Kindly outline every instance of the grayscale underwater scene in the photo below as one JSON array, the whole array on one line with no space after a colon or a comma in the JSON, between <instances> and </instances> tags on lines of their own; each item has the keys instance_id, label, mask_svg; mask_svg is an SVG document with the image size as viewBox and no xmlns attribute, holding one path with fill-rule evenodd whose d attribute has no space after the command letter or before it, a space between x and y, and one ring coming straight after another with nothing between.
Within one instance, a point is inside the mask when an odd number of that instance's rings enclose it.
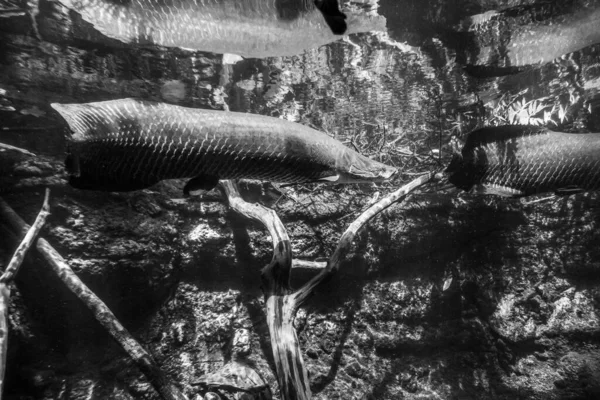
<instances>
[{"instance_id":1,"label":"grayscale underwater scene","mask_svg":"<svg viewBox=\"0 0 600 400\"><path fill-rule=\"evenodd\" d=\"M0 0L0 400L233 400L600 399L600 0Z\"/></svg>"}]
</instances>

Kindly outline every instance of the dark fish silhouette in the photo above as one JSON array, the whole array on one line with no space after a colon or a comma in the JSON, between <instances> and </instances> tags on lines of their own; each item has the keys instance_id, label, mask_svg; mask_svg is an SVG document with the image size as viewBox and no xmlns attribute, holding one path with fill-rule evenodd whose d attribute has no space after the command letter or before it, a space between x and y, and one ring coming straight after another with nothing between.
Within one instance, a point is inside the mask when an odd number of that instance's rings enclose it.
<instances>
[{"instance_id":1,"label":"dark fish silhouette","mask_svg":"<svg viewBox=\"0 0 600 400\"><path fill-rule=\"evenodd\" d=\"M339 6L337 0L314 0L316 7L320 10L324 17L326 22L329 26L334 34L339 35L343 35L346 31L347 27L346 20L346 15L340 11Z\"/></svg>"},{"instance_id":2,"label":"dark fish silhouette","mask_svg":"<svg viewBox=\"0 0 600 400\"><path fill-rule=\"evenodd\" d=\"M578 192L596 190L600 189L600 133L578 134L555 132L542 127L528 126L502 126L482 128L469 134L461 153L454 156L446 171L452 184L466 191L470 191L516 197L548 192L553 192L559 195L566 195Z\"/></svg>"},{"instance_id":3,"label":"dark fish silhouette","mask_svg":"<svg viewBox=\"0 0 600 400\"><path fill-rule=\"evenodd\" d=\"M340 10L336 0L119 0L58 0L65 6L81 14L82 18L106 36L127 43L142 45L154 44L164 46L184 48L223 54L228 53L248 57L263 57L295 55L303 53L306 49L318 47L338 40L340 34L373 31L386 31L385 18L356 11L348 11L347 17Z\"/></svg>"},{"instance_id":4,"label":"dark fish silhouette","mask_svg":"<svg viewBox=\"0 0 600 400\"><path fill-rule=\"evenodd\" d=\"M206 190L215 186L220 179L255 179L286 183L324 182L339 183L355 183L387 180L394 176L397 169L369 159L348 148L338 141L323 133L302 125L276 118L252 114L186 108L167 104L129 99L82 104L51 104L67 122L73 134L69 141L66 167L70 175L70 185L82 189L113 191L131 191L148 187L164 179L192 178L185 187L184 192L201 188Z\"/></svg>"}]
</instances>

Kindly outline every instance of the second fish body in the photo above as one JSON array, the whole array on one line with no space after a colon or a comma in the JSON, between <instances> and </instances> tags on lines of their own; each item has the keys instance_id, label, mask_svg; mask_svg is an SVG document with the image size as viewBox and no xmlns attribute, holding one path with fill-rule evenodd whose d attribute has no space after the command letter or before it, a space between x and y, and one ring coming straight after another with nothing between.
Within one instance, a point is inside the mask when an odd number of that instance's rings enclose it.
<instances>
[{"instance_id":1,"label":"second fish body","mask_svg":"<svg viewBox=\"0 0 600 400\"><path fill-rule=\"evenodd\" d=\"M326 182L335 183L352 183L384 181L395 176L397 169L365 157L325 134L305 126L276 118L252 114L187 108L166 104L130 99L81 104L51 104L67 122L72 134L68 141L67 169L70 175L70 184L76 188L109 191L130 191L146 188L164 179L191 178L183 192L199 189L207 190L215 186L220 179L255 179L286 183Z\"/></svg>"},{"instance_id":2,"label":"second fish body","mask_svg":"<svg viewBox=\"0 0 600 400\"><path fill-rule=\"evenodd\" d=\"M582 191L600 190L600 133L565 133L552 131L544 127L528 126L501 126L483 128L469 134L461 153L455 155L446 171L449 175L449 181L459 188L469 191L513 197L517 197L550 192L560 195L564 195Z\"/></svg>"},{"instance_id":3,"label":"second fish body","mask_svg":"<svg viewBox=\"0 0 600 400\"><path fill-rule=\"evenodd\" d=\"M170 47L177 47L223 54L228 53L253 58L302 54L304 50L317 47L337 40L341 37L333 33L332 29L341 31L347 27L346 34L385 29L385 18L358 12L341 13L336 4L332 6L330 0L316 2L324 12L319 11L313 0L111 0L59 0L67 7L81 14L83 18L106 36L123 42L144 45L155 44ZM336 27L340 22L343 27Z\"/></svg>"}]
</instances>

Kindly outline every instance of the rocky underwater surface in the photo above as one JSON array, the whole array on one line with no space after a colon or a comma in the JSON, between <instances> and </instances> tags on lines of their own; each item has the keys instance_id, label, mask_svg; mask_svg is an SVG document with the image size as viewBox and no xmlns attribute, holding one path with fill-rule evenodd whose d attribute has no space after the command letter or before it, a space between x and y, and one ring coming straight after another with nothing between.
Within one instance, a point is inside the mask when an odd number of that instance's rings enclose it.
<instances>
[{"instance_id":1,"label":"rocky underwater surface","mask_svg":"<svg viewBox=\"0 0 600 400\"><path fill-rule=\"evenodd\" d=\"M263 226L233 213L216 192L182 201L182 181L164 181L148 190L120 194L76 190L66 185L63 166L64 126L48 105L52 102L79 102L138 96L188 106L245 111L281 117L318 128L358 147L366 155L401 168L404 174L391 184L330 187L319 185L284 188L285 196L268 184L243 183L242 196L275 209L287 228L295 260L324 260L332 254L343 231L367 206L421 172L439 168L450 154L447 131L461 135L485 120L530 123L548 113L563 130L600 130L600 48L597 44L554 61L502 77L477 80L453 63L454 50L435 40L414 48L379 33L356 36L295 56L244 60L232 65L216 55L178 50L129 48L107 41L105 46L90 45L89 27L51 2L40 2L39 28L44 39L40 44L22 20L5 24L1 30L0 97L3 142L32 150L36 158L4 150L0 155L1 197L30 224L42 205L44 188L50 187L50 216L41 235L50 242L89 288L97 294L189 399L250 399L280 399L259 272L272 258L272 241ZM582 399L600 397L600 204L597 192L564 197L505 199L443 191L428 186L381 213L358 235L339 271L299 309L295 323L314 399ZM5 399L160 399L159 394L81 302L61 282L34 249L17 276L9 311L10 322ZM0 220L0 261L9 260L20 239ZM292 271L292 286L296 289L318 273L314 264L297 264ZM69 20L61 36L47 26ZM230 378L246 370L248 383ZM514 6L516 2L495 2L490 8Z\"/></svg>"},{"instance_id":2,"label":"rocky underwater surface","mask_svg":"<svg viewBox=\"0 0 600 400\"><path fill-rule=\"evenodd\" d=\"M436 395L445 398L582 398L595 395L599 389L597 289L599 211L596 195L582 194L569 199L524 205L520 200L500 201L488 197L458 198L433 193L413 195L409 201L386 210L360 234L347 261L335 277L322 286L299 313L295 321L315 398L413 398ZM42 235L56 247L83 281L101 298L153 356L166 374L190 394L208 390L194 383L233 359L253 367L273 389L277 387L270 363L270 349L258 271L270 258L270 240L260 226L249 224L217 203L178 205L164 193L146 191L129 196L54 189L51 204L52 214ZM153 389L86 309L36 257L31 256L18 278L18 289L12 304L7 397L12 398L10 388L22 388L15 398L157 398ZM330 254L347 222L348 205L311 210L312 196L304 195L298 201L282 200L276 209L290 233L295 258L309 259ZM41 198L31 191L27 196L4 196L20 215L34 216ZM298 286L315 274L314 268L293 268L293 286ZM333 204L337 196L331 195L323 202Z\"/></svg>"}]
</instances>

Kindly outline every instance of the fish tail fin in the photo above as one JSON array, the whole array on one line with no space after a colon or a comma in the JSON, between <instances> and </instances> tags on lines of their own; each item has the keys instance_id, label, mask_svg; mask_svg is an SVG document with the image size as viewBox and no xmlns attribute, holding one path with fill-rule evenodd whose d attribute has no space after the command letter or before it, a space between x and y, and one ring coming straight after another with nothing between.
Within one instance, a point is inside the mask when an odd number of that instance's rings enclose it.
<instances>
[{"instance_id":1,"label":"fish tail fin","mask_svg":"<svg viewBox=\"0 0 600 400\"><path fill-rule=\"evenodd\" d=\"M85 118L85 112L87 109L85 105L75 104L67 104L53 103L49 105L59 113L62 118L66 121L70 130L71 138L72 140L83 139L89 132L91 127L89 120Z\"/></svg>"},{"instance_id":2,"label":"fish tail fin","mask_svg":"<svg viewBox=\"0 0 600 400\"><path fill-rule=\"evenodd\" d=\"M347 23L346 25L345 17L333 16L324 15L325 20L328 25L332 31L335 35L342 35L346 32L347 28Z\"/></svg>"},{"instance_id":3,"label":"fish tail fin","mask_svg":"<svg viewBox=\"0 0 600 400\"><path fill-rule=\"evenodd\" d=\"M52 103L51 107L59 113L66 122L68 126L67 132L65 136L67 137L67 156L64 163L65 168L71 178L69 179L78 179L81 175L80 156L75 142L82 140L90 128L89 123L86 122L82 115L83 106L76 104L68 104Z\"/></svg>"},{"instance_id":4,"label":"fish tail fin","mask_svg":"<svg viewBox=\"0 0 600 400\"><path fill-rule=\"evenodd\" d=\"M342 35L346 32L347 28L346 19L346 15L339 10L338 0L314 0L315 5L323 15L327 24L328 24L334 34L338 35Z\"/></svg>"},{"instance_id":5,"label":"fish tail fin","mask_svg":"<svg viewBox=\"0 0 600 400\"><path fill-rule=\"evenodd\" d=\"M464 145L464 150L470 151L474 148L482 145L516 139L527 136L542 134L548 131L545 127L541 126L519 125L505 125L503 126L489 126L478 129L470 133L467 138Z\"/></svg>"}]
</instances>

